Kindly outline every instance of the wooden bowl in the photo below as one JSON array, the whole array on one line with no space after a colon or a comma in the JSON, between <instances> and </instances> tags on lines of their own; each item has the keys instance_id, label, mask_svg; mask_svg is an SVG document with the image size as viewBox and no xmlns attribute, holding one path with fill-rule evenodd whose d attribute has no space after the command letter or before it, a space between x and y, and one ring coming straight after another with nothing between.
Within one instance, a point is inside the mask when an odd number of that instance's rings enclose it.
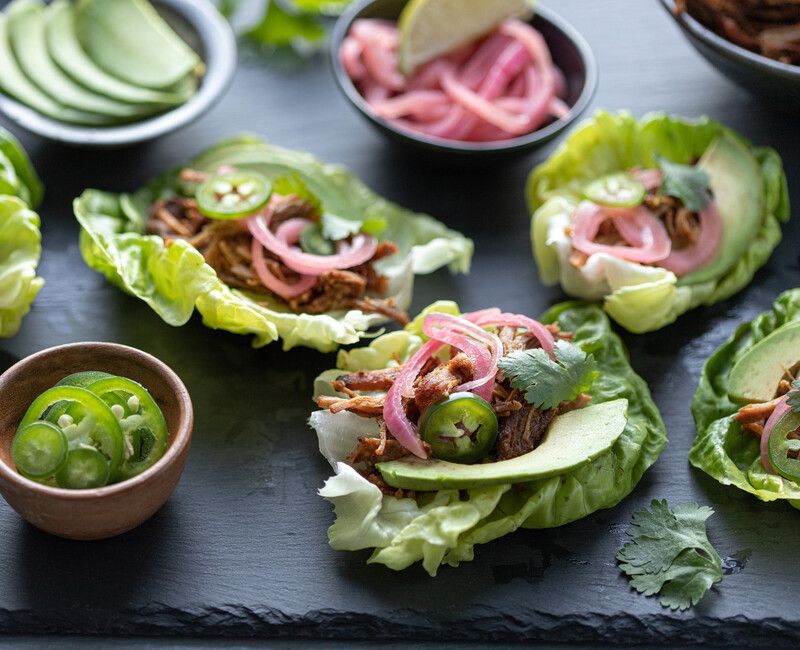
<instances>
[{"instance_id":1,"label":"wooden bowl","mask_svg":"<svg viewBox=\"0 0 800 650\"><path fill-rule=\"evenodd\" d=\"M178 376L165 364L149 354L133 348L111 343L85 342L58 346L41 351L20 361L0 376L0 492L12 508L31 524L45 531L64 538L84 540L103 539L131 530L151 517L166 501L176 486L186 462L193 428L193 409L188 391ZM134 380L146 387L163 412L170 436L166 452L155 465L131 479L97 489L73 490L50 487L27 479L17 472L11 456L11 444L20 420L33 400L68 374L88 370L104 371Z\"/></svg>"}]
</instances>

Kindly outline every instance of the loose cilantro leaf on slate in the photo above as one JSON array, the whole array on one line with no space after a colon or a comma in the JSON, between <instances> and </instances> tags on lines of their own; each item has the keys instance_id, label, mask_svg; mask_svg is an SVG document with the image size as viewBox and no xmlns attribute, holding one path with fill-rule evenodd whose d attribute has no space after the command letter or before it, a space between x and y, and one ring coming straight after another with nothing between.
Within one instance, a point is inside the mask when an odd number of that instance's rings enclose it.
<instances>
[{"instance_id":1,"label":"loose cilantro leaf on slate","mask_svg":"<svg viewBox=\"0 0 800 650\"><path fill-rule=\"evenodd\" d=\"M510 378L512 387L526 391L525 398L528 403L543 409L553 409L563 402L572 401L581 393L588 390L598 374L594 357L585 353L581 348L565 341L557 341L555 349L555 362L542 348L513 352L500 360L499 366L506 376Z\"/></svg>"},{"instance_id":2,"label":"loose cilantro leaf on slate","mask_svg":"<svg viewBox=\"0 0 800 650\"><path fill-rule=\"evenodd\" d=\"M346 219L329 213L324 213L321 219L322 229L322 233L325 238L331 241L338 241L346 238L359 232L364 232L368 234L376 235L383 231L387 225L386 220L380 217L370 217L363 221L359 220Z\"/></svg>"},{"instance_id":3,"label":"loose cilantro leaf on slate","mask_svg":"<svg viewBox=\"0 0 800 650\"><path fill-rule=\"evenodd\" d=\"M655 159L663 173L663 179L661 190L663 194L680 199L686 208L696 212L701 210L711 201L711 195L709 189L710 178L707 172L698 166L694 165L683 165L669 161L656 154Z\"/></svg>"},{"instance_id":4,"label":"loose cilantro leaf on slate","mask_svg":"<svg viewBox=\"0 0 800 650\"><path fill-rule=\"evenodd\" d=\"M788 395L787 400L787 404L791 407L794 412L800 412L800 380L796 380L792 382L792 391Z\"/></svg>"},{"instance_id":5,"label":"loose cilantro leaf on slate","mask_svg":"<svg viewBox=\"0 0 800 650\"><path fill-rule=\"evenodd\" d=\"M629 576L632 587L646 596L660 593L660 602L665 607L683 610L697 604L711 586L722 580L721 559L708 540L706 530L706 520L714 513L711 508L691 503L678 505L671 512L666 501L653 500L650 509L645 508L633 514L631 527L626 533L633 539L618 550L617 557L621 570Z\"/></svg>"}]
</instances>

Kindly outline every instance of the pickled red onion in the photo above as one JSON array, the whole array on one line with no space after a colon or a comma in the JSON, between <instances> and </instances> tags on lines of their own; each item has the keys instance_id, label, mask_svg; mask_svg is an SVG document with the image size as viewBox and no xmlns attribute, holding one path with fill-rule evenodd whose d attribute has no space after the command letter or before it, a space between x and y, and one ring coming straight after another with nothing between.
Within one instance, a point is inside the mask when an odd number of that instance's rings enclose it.
<instances>
[{"instance_id":1,"label":"pickled red onion","mask_svg":"<svg viewBox=\"0 0 800 650\"><path fill-rule=\"evenodd\" d=\"M598 205L588 201L582 201L578 206L574 214L572 244L575 249L588 255L604 253L627 260L646 264L659 262L667 258L671 250L671 242L663 224L651 211L642 206L631 208L612 208ZM599 244L594 241L601 225L610 218L621 236L630 246Z\"/></svg>"},{"instance_id":2,"label":"pickled red onion","mask_svg":"<svg viewBox=\"0 0 800 650\"><path fill-rule=\"evenodd\" d=\"M760 441L760 450L761 462L764 468L768 473L777 474L770 461L768 448L769 436L774 427L783 416L793 408L787 403L788 394L787 393L775 407L772 413L765 424Z\"/></svg>"},{"instance_id":3,"label":"pickled red onion","mask_svg":"<svg viewBox=\"0 0 800 650\"><path fill-rule=\"evenodd\" d=\"M542 323L521 314L505 313L496 308L478 311L464 314L463 318L470 320L480 327L497 327L506 326L527 329L539 342L542 348L549 354L553 354L555 343L553 335Z\"/></svg>"},{"instance_id":4,"label":"pickled red onion","mask_svg":"<svg viewBox=\"0 0 800 650\"><path fill-rule=\"evenodd\" d=\"M496 335L477 326L465 319L445 314L433 313L426 318L423 324L423 332L430 337L448 344L469 354L476 364L474 378L458 387L458 391L470 391L490 402L494 384L494 380L503 349L502 344Z\"/></svg>"},{"instance_id":5,"label":"pickled red onion","mask_svg":"<svg viewBox=\"0 0 800 650\"><path fill-rule=\"evenodd\" d=\"M721 218L715 203L712 201L698 213L700 228L700 234L696 244L677 250L673 249L669 256L658 264L679 276L685 275L705 265L715 257L721 241L723 228Z\"/></svg>"},{"instance_id":6,"label":"pickled red onion","mask_svg":"<svg viewBox=\"0 0 800 650\"><path fill-rule=\"evenodd\" d=\"M253 237L269 250L280 258L287 267L301 274L318 276L330 270L351 268L367 261L373 257L377 248L377 240L372 236L360 233L352 237L352 243L345 252L334 255L315 255L304 252L297 247L289 245L270 230L269 226L272 216L271 211L267 210L254 215L247 220L247 225Z\"/></svg>"},{"instance_id":7,"label":"pickled red onion","mask_svg":"<svg viewBox=\"0 0 800 650\"><path fill-rule=\"evenodd\" d=\"M339 51L339 57L344 69L374 111L400 128L418 132L437 138L470 141L493 141L509 139L536 130L549 120L564 118L570 109L563 99L567 89L563 74L554 65L544 37L528 24L517 20L504 21L490 36L427 63L406 80L399 72L397 62L398 33L395 25L383 20L361 19L354 22Z\"/></svg>"},{"instance_id":8,"label":"pickled red onion","mask_svg":"<svg viewBox=\"0 0 800 650\"><path fill-rule=\"evenodd\" d=\"M262 244L257 239L253 238L251 248L252 261L253 267L259 279L266 287L279 296L287 300L301 295L313 287L317 283L318 277L311 275L301 275L299 280L294 283L288 283L278 278L271 272L267 266Z\"/></svg>"},{"instance_id":9,"label":"pickled red onion","mask_svg":"<svg viewBox=\"0 0 800 650\"><path fill-rule=\"evenodd\" d=\"M446 344L472 355L476 362L475 378L457 388L462 391L471 390L485 399L490 400L499 359L502 354L502 344L497 336L462 318L440 313L433 313L427 316L423 324L423 331L431 337L402 367L400 373L387 393L383 411L384 420L389 431L408 451L421 458L427 458L428 454L420 438L417 425L408 419L402 399L413 397L413 384L425 363Z\"/></svg>"}]
</instances>

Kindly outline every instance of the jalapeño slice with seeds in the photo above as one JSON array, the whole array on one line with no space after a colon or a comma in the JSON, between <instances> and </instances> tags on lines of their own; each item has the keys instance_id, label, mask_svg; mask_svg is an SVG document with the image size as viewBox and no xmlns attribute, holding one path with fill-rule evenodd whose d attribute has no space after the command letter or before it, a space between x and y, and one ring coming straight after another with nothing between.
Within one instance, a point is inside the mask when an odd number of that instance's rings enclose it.
<instances>
[{"instance_id":1,"label":"jalape\u00f1o slice with seeds","mask_svg":"<svg viewBox=\"0 0 800 650\"><path fill-rule=\"evenodd\" d=\"M196 197L198 209L205 215L211 218L226 220L238 219L248 216L261 209L268 201L272 192L271 182L259 173L244 170L212 175L197 188Z\"/></svg>"},{"instance_id":2,"label":"jalape\u00f1o slice with seeds","mask_svg":"<svg viewBox=\"0 0 800 650\"><path fill-rule=\"evenodd\" d=\"M495 411L487 401L471 393L463 392L452 394L447 398L430 406L421 417L419 428L421 437L430 445L434 457L451 462L467 464L477 462L489 454L496 440L498 431L498 421Z\"/></svg>"},{"instance_id":3,"label":"jalape\u00f1o slice with seeds","mask_svg":"<svg viewBox=\"0 0 800 650\"><path fill-rule=\"evenodd\" d=\"M768 451L770 462L775 470L783 477L795 481L800 481L800 437L800 414L790 409L780 419L769 433L768 442Z\"/></svg>"},{"instance_id":4,"label":"jalape\u00f1o slice with seeds","mask_svg":"<svg viewBox=\"0 0 800 650\"><path fill-rule=\"evenodd\" d=\"M588 183L584 189L584 196L593 203L615 207L634 207L640 205L645 198L646 190L645 185L626 172L618 172L602 176Z\"/></svg>"},{"instance_id":5,"label":"jalape\u00f1o slice with seeds","mask_svg":"<svg viewBox=\"0 0 800 650\"><path fill-rule=\"evenodd\" d=\"M121 377L109 377L92 383L88 388L106 403L119 422L125 443L124 459L118 474L118 480L126 480L146 470L161 458L166 450L168 437L167 425L160 409L148 391L141 385L129 379Z\"/></svg>"}]
</instances>

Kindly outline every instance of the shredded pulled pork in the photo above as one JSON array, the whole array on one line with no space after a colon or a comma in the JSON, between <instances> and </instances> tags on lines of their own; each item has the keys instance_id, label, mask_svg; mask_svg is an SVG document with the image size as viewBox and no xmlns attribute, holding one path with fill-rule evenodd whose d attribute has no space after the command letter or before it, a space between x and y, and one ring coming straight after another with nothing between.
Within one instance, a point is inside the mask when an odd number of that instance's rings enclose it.
<instances>
[{"instance_id":1,"label":"shredded pulled pork","mask_svg":"<svg viewBox=\"0 0 800 650\"><path fill-rule=\"evenodd\" d=\"M199 211L193 198L171 198L156 201L151 208L146 231L162 237L168 247L174 239L182 239L194 246L228 286L261 294L272 294L260 281L252 265L251 249L252 237L244 222L240 220L225 221L209 219ZM377 313L403 324L409 322L406 312L396 307L393 300L373 298L367 294L382 296L388 291L388 279L375 270L374 263L399 251L392 241L382 241L379 245L372 259L361 265L345 270L331 270L320 275L317 284L304 294L286 302L294 312L316 314L345 309L359 309L366 313ZM298 196L288 195L272 201L267 208L272 210L271 227L276 227L291 218L318 219L316 207ZM292 283L299 278L298 274L283 264L280 259L269 251L265 251L268 269L280 280ZM183 178L195 180L196 171L184 170Z\"/></svg>"},{"instance_id":2,"label":"shredded pulled pork","mask_svg":"<svg viewBox=\"0 0 800 650\"><path fill-rule=\"evenodd\" d=\"M434 367L425 374L420 374L414 382L414 388L415 392L414 401L419 413L423 413L433 404L449 396L460 385L472 379L475 369L474 361L466 354L460 352L447 362Z\"/></svg>"},{"instance_id":3,"label":"shredded pulled pork","mask_svg":"<svg viewBox=\"0 0 800 650\"><path fill-rule=\"evenodd\" d=\"M676 5L679 13L687 12L702 23L725 38L740 46L781 62L792 64L800 63L800 0L680 0Z\"/></svg>"},{"instance_id":4,"label":"shredded pulled pork","mask_svg":"<svg viewBox=\"0 0 800 650\"><path fill-rule=\"evenodd\" d=\"M392 487L385 483L380 473L375 467L377 463L395 460L408 455L408 451L396 440L388 436L385 424L381 419L380 423L381 433L380 438L367 437L359 438L357 445L346 461L359 472L362 476L375 485L385 494L398 498L414 498L415 492Z\"/></svg>"}]
</instances>

